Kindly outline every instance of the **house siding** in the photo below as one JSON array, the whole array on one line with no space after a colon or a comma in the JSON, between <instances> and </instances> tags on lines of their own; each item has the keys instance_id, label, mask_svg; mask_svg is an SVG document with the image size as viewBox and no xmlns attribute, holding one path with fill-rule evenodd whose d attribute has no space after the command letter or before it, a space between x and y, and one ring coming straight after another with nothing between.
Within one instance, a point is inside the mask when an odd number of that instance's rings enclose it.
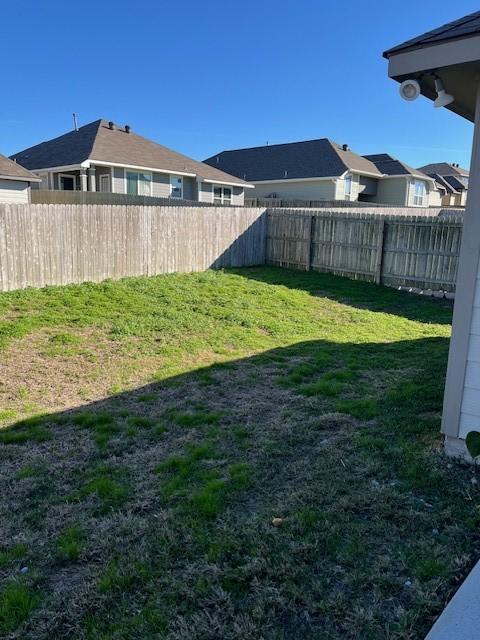
<instances>
[{"instance_id":1,"label":"house siding","mask_svg":"<svg viewBox=\"0 0 480 640\"><path fill-rule=\"evenodd\" d=\"M201 183L200 184L200 191L198 199L201 202L213 202L212 184L203 182Z\"/></svg>"},{"instance_id":2,"label":"house siding","mask_svg":"<svg viewBox=\"0 0 480 640\"><path fill-rule=\"evenodd\" d=\"M251 197L259 198L263 198L275 193L278 198L288 200L334 200L336 197L336 180L314 180L289 182L288 180L275 182L263 183L254 183L255 189L251 191Z\"/></svg>"},{"instance_id":3,"label":"house siding","mask_svg":"<svg viewBox=\"0 0 480 640\"><path fill-rule=\"evenodd\" d=\"M442 205L442 193L444 193L436 189L432 189L429 193L429 203L428 203L430 207L441 207Z\"/></svg>"},{"instance_id":4,"label":"house siding","mask_svg":"<svg viewBox=\"0 0 480 640\"><path fill-rule=\"evenodd\" d=\"M113 181L112 192L117 193L125 193L126 191L125 186L125 182L124 171L123 167L113 167Z\"/></svg>"},{"instance_id":5,"label":"house siding","mask_svg":"<svg viewBox=\"0 0 480 640\"><path fill-rule=\"evenodd\" d=\"M30 199L29 183L28 182L13 180L8 180L0 179L0 202L16 204L21 204L28 203Z\"/></svg>"},{"instance_id":6,"label":"house siding","mask_svg":"<svg viewBox=\"0 0 480 640\"><path fill-rule=\"evenodd\" d=\"M111 171L110 167L97 165L95 168L95 190L99 192L101 189L101 185L100 176L105 175L109 175L109 186L110 190L112 189L111 180Z\"/></svg>"},{"instance_id":7,"label":"house siding","mask_svg":"<svg viewBox=\"0 0 480 640\"><path fill-rule=\"evenodd\" d=\"M359 182L358 193L372 198L376 196L377 192L379 179L377 178L373 178L365 176L359 176Z\"/></svg>"},{"instance_id":8,"label":"house siding","mask_svg":"<svg viewBox=\"0 0 480 640\"><path fill-rule=\"evenodd\" d=\"M465 438L470 430L480 430L480 271L478 269L475 290L474 301L467 356L467 364L461 408L459 438Z\"/></svg>"},{"instance_id":9,"label":"house siding","mask_svg":"<svg viewBox=\"0 0 480 640\"><path fill-rule=\"evenodd\" d=\"M152 196L157 197L170 198L170 178L169 174L157 173L152 173Z\"/></svg>"},{"instance_id":10,"label":"house siding","mask_svg":"<svg viewBox=\"0 0 480 640\"><path fill-rule=\"evenodd\" d=\"M243 187L233 187L232 196L232 204L236 206L244 206L245 191Z\"/></svg>"},{"instance_id":11,"label":"house siding","mask_svg":"<svg viewBox=\"0 0 480 640\"><path fill-rule=\"evenodd\" d=\"M352 178L351 192L349 200L352 201L357 201L360 189L359 175L354 174L349 174ZM345 177L336 180L336 184L335 197L336 200L345 200Z\"/></svg>"},{"instance_id":12,"label":"house siding","mask_svg":"<svg viewBox=\"0 0 480 640\"><path fill-rule=\"evenodd\" d=\"M196 182L194 178L188 177L183 177L183 198L187 200L196 200Z\"/></svg>"},{"instance_id":13,"label":"house siding","mask_svg":"<svg viewBox=\"0 0 480 640\"><path fill-rule=\"evenodd\" d=\"M372 198L372 202L399 206L406 206L407 202L407 196L408 180L402 177L398 178L380 179L378 182L377 192L376 196Z\"/></svg>"}]
</instances>

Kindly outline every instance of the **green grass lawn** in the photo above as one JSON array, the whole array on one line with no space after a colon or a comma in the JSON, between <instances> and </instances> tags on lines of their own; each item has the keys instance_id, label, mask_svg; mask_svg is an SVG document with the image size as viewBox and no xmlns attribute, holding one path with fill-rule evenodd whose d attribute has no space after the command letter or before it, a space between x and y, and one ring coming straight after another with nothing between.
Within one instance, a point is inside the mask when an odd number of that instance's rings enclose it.
<instances>
[{"instance_id":1,"label":"green grass lawn","mask_svg":"<svg viewBox=\"0 0 480 640\"><path fill-rule=\"evenodd\" d=\"M0 294L0 540L0 637L38 639L292 640L297 639L421 639L479 555L480 500L470 469L443 457L439 429L451 316L450 303L329 276L267 267L196 274L173 275Z\"/></svg>"}]
</instances>

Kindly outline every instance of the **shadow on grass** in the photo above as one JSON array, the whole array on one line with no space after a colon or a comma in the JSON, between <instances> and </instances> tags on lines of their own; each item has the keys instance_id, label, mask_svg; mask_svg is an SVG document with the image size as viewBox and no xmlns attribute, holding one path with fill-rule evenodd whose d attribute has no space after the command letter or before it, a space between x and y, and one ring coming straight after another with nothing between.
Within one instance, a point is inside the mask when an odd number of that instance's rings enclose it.
<instances>
[{"instance_id":1,"label":"shadow on grass","mask_svg":"<svg viewBox=\"0 0 480 640\"><path fill-rule=\"evenodd\" d=\"M305 272L277 267L254 267L238 269L226 269L226 271L269 284L285 286L292 289L303 290L315 296L326 297L332 300L362 309L398 315L419 322L442 324L451 324L452 318L453 301L431 297L425 297L359 280L352 280L328 274L313 271Z\"/></svg>"},{"instance_id":2,"label":"shadow on grass","mask_svg":"<svg viewBox=\"0 0 480 640\"><path fill-rule=\"evenodd\" d=\"M32 606L16 624L32 637L126 637L204 638L215 627L218 637L236 639L267 637L298 638L423 637L459 576L467 571L478 536L471 532L477 523L475 503L462 500L462 470L446 468L440 453L439 425L448 342L447 338L429 338L382 344L340 344L324 341L309 341L180 375L74 409L27 420L1 432L2 475L10 487L0 498L2 513L11 515L4 527L4 540L22 538L42 545L41 560L33 553L21 562L38 569L22 579ZM55 589L66 564L74 574L81 565L89 567L61 589ZM285 522L280 530L271 526L272 517L281 515ZM2 631L10 632L7 601ZM416 586L408 591L403 585L407 579ZM432 526L445 533L432 537ZM339 592L332 598L332 583Z\"/></svg>"}]
</instances>

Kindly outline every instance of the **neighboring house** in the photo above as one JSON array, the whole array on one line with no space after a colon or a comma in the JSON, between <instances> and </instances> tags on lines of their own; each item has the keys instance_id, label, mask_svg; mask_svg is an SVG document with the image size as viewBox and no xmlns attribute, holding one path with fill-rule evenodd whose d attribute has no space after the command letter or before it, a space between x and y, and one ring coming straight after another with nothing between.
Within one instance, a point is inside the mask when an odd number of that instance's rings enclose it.
<instances>
[{"instance_id":1,"label":"neighboring house","mask_svg":"<svg viewBox=\"0 0 480 640\"><path fill-rule=\"evenodd\" d=\"M442 186L444 192L441 201L442 206L459 206L464 207L466 203L468 189L469 171L462 168L457 164L453 163L442 162L429 164L419 168L418 170L434 178L437 183Z\"/></svg>"},{"instance_id":2,"label":"neighboring house","mask_svg":"<svg viewBox=\"0 0 480 640\"><path fill-rule=\"evenodd\" d=\"M416 80L422 94L431 100L436 100L458 115L475 123L471 167L472 177L469 182L461 249L457 276L452 331L446 381L442 422L446 451L452 455L466 455L465 438L470 431L480 431L480 218L478 214L480 207L480 78L478 71L480 64L480 11L413 39L388 51L384 55L389 59L389 75L399 82ZM458 625L442 638L459 638L476 637L480 620L477 610L477 626L464 633ZM438 174L438 166L433 171Z\"/></svg>"},{"instance_id":3,"label":"neighboring house","mask_svg":"<svg viewBox=\"0 0 480 640\"><path fill-rule=\"evenodd\" d=\"M376 195L372 202L394 205L414 207L423 207L436 206L440 204L440 198L434 179L422 172L384 153L362 156L374 164L378 170L382 173L382 177L378 182Z\"/></svg>"},{"instance_id":4,"label":"neighboring house","mask_svg":"<svg viewBox=\"0 0 480 640\"><path fill-rule=\"evenodd\" d=\"M31 184L35 184L40 182L40 178L29 171L19 164L0 154L0 202L15 203L28 203L30 200L30 190Z\"/></svg>"},{"instance_id":5,"label":"neighboring house","mask_svg":"<svg viewBox=\"0 0 480 640\"><path fill-rule=\"evenodd\" d=\"M244 190L250 186L243 180L183 155L134 133L128 125L121 127L105 120L97 120L61 136L16 153L11 157L29 169L37 171L42 180L41 189L96 191L183 199L220 204L244 205Z\"/></svg>"},{"instance_id":6,"label":"neighboring house","mask_svg":"<svg viewBox=\"0 0 480 640\"><path fill-rule=\"evenodd\" d=\"M211 166L246 180L256 186L252 196L258 198L278 198L283 200L356 201L403 206L429 206L430 194L436 191L433 179L384 154L372 156L361 156L351 151L347 145L340 145L324 137L323 139L224 151L204 160Z\"/></svg>"}]
</instances>

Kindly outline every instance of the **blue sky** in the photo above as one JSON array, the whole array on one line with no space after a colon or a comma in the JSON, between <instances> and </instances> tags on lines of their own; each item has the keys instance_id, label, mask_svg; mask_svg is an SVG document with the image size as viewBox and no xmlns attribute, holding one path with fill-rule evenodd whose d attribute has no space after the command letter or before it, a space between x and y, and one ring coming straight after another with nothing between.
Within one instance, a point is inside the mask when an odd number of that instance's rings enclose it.
<instances>
[{"instance_id":1,"label":"blue sky","mask_svg":"<svg viewBox=\"0 0 480 640\"><path fill-rule=\"evenodd\" d=\"M430 29L479 9L477 1L459 0L455 4L429 0L388 3L383 0L353 1L298 0L294 3L281 0L214 0L173 2L144 0L139 4L120 0L69 2L54 0L19 0L1 3L0 44L3 94L0 103L0 153L9 154L72 129L72 112L77 111L80 125L102 117L131 125L136 132L200 160L224 149L328 137L362 154L388 152L414 166L442 160L469 165L472 125L444 109L436 110L424 97L410 104L400 100L397 84L388 79L383 50Z\"/></svg>"}]
</instances>

